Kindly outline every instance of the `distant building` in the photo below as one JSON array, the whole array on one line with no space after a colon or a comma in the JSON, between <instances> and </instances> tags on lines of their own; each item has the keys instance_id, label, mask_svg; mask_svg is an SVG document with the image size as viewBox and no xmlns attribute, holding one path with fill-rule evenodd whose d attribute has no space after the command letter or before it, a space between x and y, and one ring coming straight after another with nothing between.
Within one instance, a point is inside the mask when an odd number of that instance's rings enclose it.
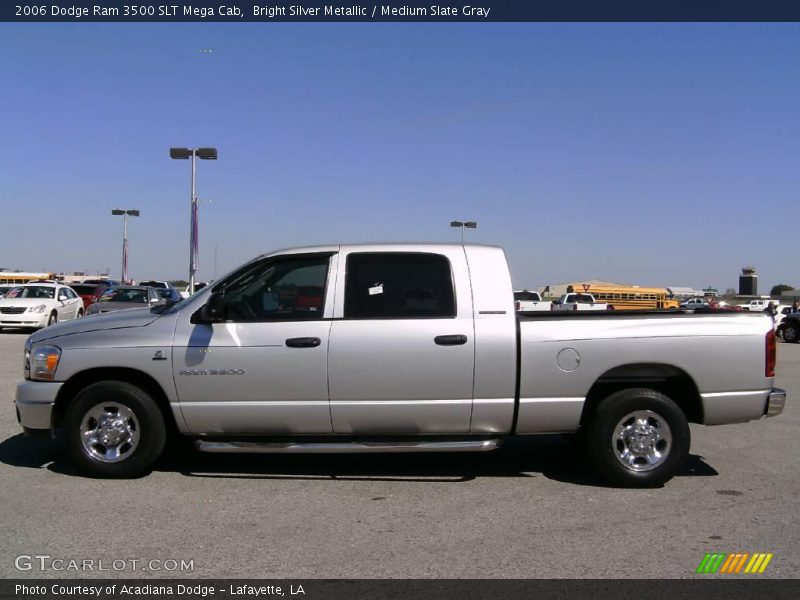
<instances>
[{"instance_id":1,"label":"distant building","mask_svg":"<svg viewBox=\"0 0 800 600\"><path fill-rule=\"evenodd\" d=\"M674 298L680 300L696 297L701 297L704 295L703 291L688 287L669 286L666 288L669 295Z\"/></svg>"},{"instance_id":2,"label":"distant building","mask_svg":"<svg viewBox=\"0 0 800 600\"><path fill-rule=\"evenodd\" d=\"M796 301L800 301L800 290L796 289L781 292L779 300L781 304L791 304Z\"/></svg>"},{"instance_id":3,"label":"distant building","mask_svg":"<svg viewBox=\"0 0 800 600\"><path fill-rule=\"evenodd\" d=\"M739 296L758 296L757 287L757 275L754 267L742 267L742 273L739 278Z\"/></svg>"}]
</instances>

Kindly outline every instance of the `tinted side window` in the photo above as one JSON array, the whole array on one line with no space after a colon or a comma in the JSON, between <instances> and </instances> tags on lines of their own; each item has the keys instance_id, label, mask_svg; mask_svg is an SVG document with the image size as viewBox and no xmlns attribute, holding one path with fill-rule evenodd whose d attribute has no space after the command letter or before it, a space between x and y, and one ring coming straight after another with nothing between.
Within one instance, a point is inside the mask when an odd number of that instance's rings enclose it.
<instances>
[{"instance_id":1,"label":"tinted side window","mask_svg":"<svg viewBox=\"0 0 800 600\"><path fill-rule=\"evenodd\" d=\"M329 261L329 255L301 256L294 257L282 257L253 263L224 282L222 288L225 292L225 310L229 320L240 321L309 320L322 318Z\"/></svg>"},{"instance_id":2,"label":"tinted side window","mask_svg":"<svg viewBox=\"0 0 800 600\"><path fill-rule=\"evenodd\" d=\"M344 314L345 318L395 318L454 317L456 313L452 274L449 260L442 255L418 253L356 253L348 255L346 280Z\"/></svg>"}]
</instances>

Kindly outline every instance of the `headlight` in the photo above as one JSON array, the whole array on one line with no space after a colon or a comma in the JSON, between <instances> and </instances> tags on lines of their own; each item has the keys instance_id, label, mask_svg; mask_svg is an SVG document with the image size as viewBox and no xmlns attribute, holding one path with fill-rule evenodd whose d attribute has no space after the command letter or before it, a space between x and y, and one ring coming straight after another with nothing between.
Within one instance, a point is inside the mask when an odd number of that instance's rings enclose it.
<instances>
[{"instance_id":1,"label":"headlight","mask_svg":"<svg viewBox=\"0 0 800 600\"><path fill-rule=\"evenodd\" d=\"M28 308L28 312L43 313L47 310L47 306L43 304L37 306Z\"/></svg>"},{"instance_id":2,"label":"headlight","mask_svg":"<svg viewBox=\"0 0 800 600\"><path fill-rule=\"evenodd\" d=\"M26 362L28 365L27 373L30 379L36 381L54 381L55 374L61 355L61 349L56 346L48 345L34 346L28 353L26 350Z\"/></svg>"}]
</instances>

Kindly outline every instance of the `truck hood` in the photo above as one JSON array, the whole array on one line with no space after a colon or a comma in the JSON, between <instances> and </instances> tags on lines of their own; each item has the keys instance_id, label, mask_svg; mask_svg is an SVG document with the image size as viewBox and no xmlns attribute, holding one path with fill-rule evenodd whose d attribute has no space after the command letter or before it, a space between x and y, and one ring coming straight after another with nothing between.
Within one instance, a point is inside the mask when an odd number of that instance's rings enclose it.
<instances>
[{"instance_id":1,"label":"truck hood","mask_svg":"<svg viewBox=\"0 0 800 600\"><path fill-rule=\"evenodd\" d=\"M103 330L129 328L147 326L162 315L152 313L149 307L145 308L117 311L64 322L41 329L30 336L30 341L34 343L53 338L72 334Z\"/></svg>"}]
</instances>

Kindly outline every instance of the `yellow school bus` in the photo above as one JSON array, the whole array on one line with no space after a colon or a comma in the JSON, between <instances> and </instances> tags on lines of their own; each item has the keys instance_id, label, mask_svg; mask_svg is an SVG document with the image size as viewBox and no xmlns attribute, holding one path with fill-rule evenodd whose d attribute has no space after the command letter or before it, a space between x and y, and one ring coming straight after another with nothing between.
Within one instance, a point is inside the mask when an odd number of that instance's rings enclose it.
<instances>
[{"instance_id":1,"label":"yellow school bus","mask_svg":"<svg viewBox=\"0 0 800 600\"><path fill-rule=\"evenodd\" d=\"M23 284L33 280L54 280L55 276L54 273L36 273L24 272L0 271L0 284Z\"/></svg>"},{"instance_id":2,"label":"yellow school bus","mask_svg":"<svg viewBox=\"0 0 800 600\"><path fill-rule=\"evenodd\" d=\"M625 286L584 285L579 282L572 285L576 292L581 291L592 294L597 302L607 304L617 310L632 310L679 309L679 301L668 297L668 291L664 288Z\"/></svg>"}]
</instances>

